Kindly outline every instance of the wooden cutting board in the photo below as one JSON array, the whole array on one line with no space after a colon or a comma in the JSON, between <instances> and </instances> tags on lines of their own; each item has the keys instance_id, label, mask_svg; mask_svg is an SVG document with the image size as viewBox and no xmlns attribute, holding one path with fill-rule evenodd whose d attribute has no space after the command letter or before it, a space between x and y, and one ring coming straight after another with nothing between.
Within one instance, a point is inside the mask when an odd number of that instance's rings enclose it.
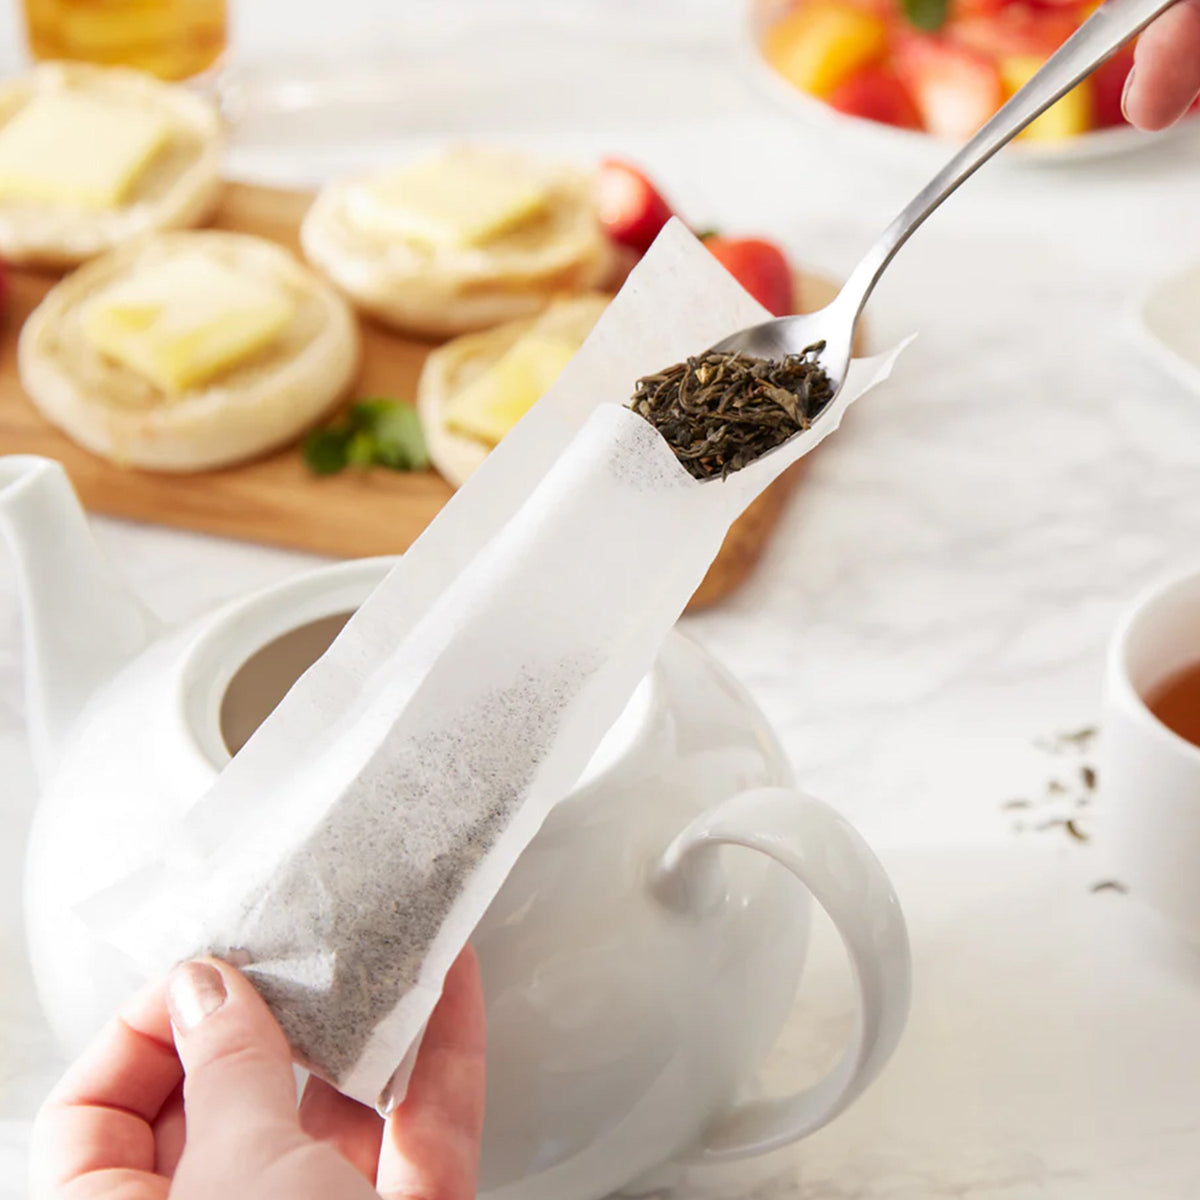
<instances>
[{"instance_id":1,"label":"wooden cutting board","mask_svg":"<svg viewBox=\"0 0 1200 1200\"><path fill-rule=\"evenodd\" d=\"M403 551L414 541L453 492L449 484L432 471L402 474L380 469L315 479L294 447L248 464L200 474L169 475L119 468L77 446L40 416L21 389L16 366L16 338L21 324L55 280L53 276L12 269L9 275L10 297L0 341L0 453L40 454L62 462L87 509L108 515L342 557L372 556ZM690 608L709 606L730 594L748 577L767 543L804 461L778 479L735 524ZM268 237L298 252L298 227L311 198L310 194L240 184L229 184L213 225ZM364 322L364 364L354 395L414 396L421 365L433 344L397 336L370 322ZM800 294L806 310L824 305L837 290L829 281L805 275Z\"/></svg>"}]
</instances>

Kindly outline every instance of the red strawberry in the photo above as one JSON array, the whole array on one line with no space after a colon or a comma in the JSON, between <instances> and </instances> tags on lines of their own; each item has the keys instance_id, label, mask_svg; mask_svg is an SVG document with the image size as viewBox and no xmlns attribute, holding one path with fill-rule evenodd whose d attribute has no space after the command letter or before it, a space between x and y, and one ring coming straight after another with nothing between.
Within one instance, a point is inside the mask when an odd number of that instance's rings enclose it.
<instances>
[{"instance_id":1,"label":"red strawberry","mask_svg":"<svg viewBox=\"0 0 1200 1200\"><path fill-rule=\"evenodd\" d=\"M1015 0L954 0L952 6L953 12L952 21L960 19L969 19L980 16L991 16L1008 7Z\"/></svg>"},{"instance_id":2,"label":"red strawberry","mask_svg":"<svg viewBox=\"0 0 1200 1200\"><path fill-rule=\"evenodd\" d=\"M912 97L926 130L936 136L965 141L1000 107L1003 100L1001 79L995 63L973 51L943 39L913 35L898 39L894 59L897 75Z\"/></svg>"},{"instance_id":3,"label":"red strawberry","mask_svg":"<svg viewBox=\"0 0 1200 1200\"><path fill-rule=\"evenodd\" d=\"M921 127L920 117L911 98L894 73L886 67L869 66L860 69L840 84L829 96L828 103L835 109L844 113L904 128L917 129Z\"/></svg>"},{"instance_id":4,"label":"red strawberry","mask_svg":"<svg viewBox=\"0 0 1200 1200\"><path fill-rule=\"evenodd\" d=\"M1023 4L1012 4L990 13L970 13L966 11L952 19L944 29L949 40L967 48L986 58L1024 55L1048 57L1076 30L1081 19L1076 12L1065 8L1033 8Z\"/></svg>"},{"instance_id":5,"label":"red strawberry","mask_svg":"<svg viewBox=\"0 0 1200 1200\"><path fill-rule=\"evenodd\" d=\"M1133 63L1133 47L1128 45L1096 69L1091 78L1093 116L1095 125L1101 127L1122 125L1126 122L1120 105L1126 79Z\"/></svg>"},{"instance_id":6,"label":"red strawberry","mask_svg":"<svg viewBox=\"0 0 1200 1200\"><path fill-rule=\"evenodd\" d=\"M641 253L646 251L672 215L670 207L641 171L629 163L610 158L602 161L596 176L595 193L600 220L607 236L613 241Z\"/></svg>"},{"instance_id":7,"label":"red strawberry","mask_svg":"<svg viewBox=\"0 0 1200 1200\"><path fill-rule=\"evenodd\" d=\"M793 312L795 302L793 273L785 255L775 244L760 239L712 237L704 242L710 251L746 290L775 316L782 316Z\"/></svg>"}]
</instances>

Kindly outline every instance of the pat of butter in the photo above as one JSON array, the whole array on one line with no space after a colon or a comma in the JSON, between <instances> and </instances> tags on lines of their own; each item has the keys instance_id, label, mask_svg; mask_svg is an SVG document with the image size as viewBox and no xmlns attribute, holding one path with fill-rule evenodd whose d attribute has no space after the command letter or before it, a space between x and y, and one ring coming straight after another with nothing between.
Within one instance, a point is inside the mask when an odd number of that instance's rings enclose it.
<instances>
[{"instance_id":1,"label":"pat of butter","mask_svg":"<svg viewBox=\"0 0 1200 1200\"><path fill-rule=\"evenodd\" d=\"M147 111L100 97L85 97L68 93L48 93L36 96L0 128L0 197L76 205L98 209L119 207L170 135L170 123L161 113Z\"/></svg>"},{"instance_id":2,"label":"pat of butter","mask_svg":"<svg viewBox=\"0 0 1200 1200\"><path fill-rule=\"evenodd\" d=\"M452 430L494 446L502 439L548 389L580 347L575 342L534 332L517 341L493 366L458 393L447 403L444 413L446 424Z\"/></svg>"},{"instance_id":3,"label":"pat of butter","mask_svg":"<svg viewBox=\"0 0 1200 1200\"><path fill-rule=\"evenodd\" d=\"M289 322L296 308L292 299L273 283L232 268L201 254L191 252L142 269L110 285L87 303L81 317L83 334L94 348L144 377L167 393L176 394L210 381L269 345Z\"/></svg>"},{"instance_id":4,"label":"pat of butter","mask_svg":"<svg viewBox=\"0 0 1200 1200\"><path fill-rule=\"evenodd\" d=\"M549 198L546 177L519 159L484 151L456 151L369 181L351 189L346 201L351 220L366 231L434 247L466 248L485 244L509 232L542 213Z\"/></svg>"}]
</instances>

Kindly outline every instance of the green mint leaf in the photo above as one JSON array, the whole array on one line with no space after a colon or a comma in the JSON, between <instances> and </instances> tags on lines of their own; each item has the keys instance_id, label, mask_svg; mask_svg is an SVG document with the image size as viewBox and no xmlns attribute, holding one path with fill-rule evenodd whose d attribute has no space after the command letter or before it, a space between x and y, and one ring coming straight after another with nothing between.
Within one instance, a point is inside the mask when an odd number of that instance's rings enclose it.
<instances>
[{"instance_id":1,"label":"green mint leaf","mask_svg":"<svg viewBox=\"0 0 1200 1200\"><path fill-rule=\"evenodd\" d=\"M374 438L377 462L394 470L421 470L429 466L429 456L419 417L414 407L409 403L376 398L363 401L353 407L354 419L368 425Z\"/></svg>"},{"instance_id":2,"label":"green mint leaf","mask_svg":"<svg viewBox=\"0 0 1200 1200\"><path fill-rule=\"evenodd\" d=\"M938 31L948 18L949 0L902 0L903 11L909 23L920 30L931 33Z\"/></svg>"},{"instance_id":3,"label":"green mint leaf","mask_svg":"<svg viewBox=\"0 0 1200 1200\"><path fill-rule=\"evenodd\" d=\"M303 444L303 456L309 468L316 474L322 476L335 474L346 468L349 436L346 430L335 428L327 428L311 431L307 436Z\"/></svg>"},{"instance_id":4,"label":"green mint leaf","mask_svg":"<svg viewBox=\"0 0 1200 1200\"><path fill-rule=\"evenodd\" d=\"M365 469L373 465L380 465L399 471L421 470L428 467L430 461L419 417L414 407L406 402L379 397L366 399L354 404L330 426L311 432L304 441L303 454L311 470L318 475L334 474L349 466Z\"/></svg>"},{"instance_id":5,"label":"green mint leaf","mask_svg":"<svg viewBox=\"0 0 1200 1200\"><path fill-rule=\"evenodd\" d=\"M365 469L374 464L377 459L377 444L374 434L364 429L359 429L349 437L346 449L346 460L349 465Z\"/></svg>"},{"instance_id":6,"label":"green mint leaf","mask_svg":"<svg viewBox=\"0 0 1200 1200\"><path fill-rule=\"evenodd\" d=\"M348 411L349 418L356 428L365 428L373 431L378 421L384 418L394 406L403 402L381 397L373 397L358 401L351 405Z\"/></svg>"}]
</instances>

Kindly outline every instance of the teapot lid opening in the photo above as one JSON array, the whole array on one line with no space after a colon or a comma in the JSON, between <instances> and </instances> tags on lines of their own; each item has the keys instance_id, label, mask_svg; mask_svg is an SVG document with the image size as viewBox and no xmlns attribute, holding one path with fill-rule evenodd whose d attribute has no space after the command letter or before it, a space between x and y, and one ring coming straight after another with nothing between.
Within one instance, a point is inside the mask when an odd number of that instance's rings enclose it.
<instances>
[{"instance_id":1,"label":"teapot lid opening","mask_svg":"<svg viewBox=\"0 0 1200 1200\"><path fill-rule=\"evenodd\" d=\"M283 698L294 682L326 651L352 614L344 611L308 621L267 642L243 660L234 671L220 697L218 723L221 755L215 766L221 767L227 757L237 753ZM615 767L625 757L649 724L655 704L655 674L653 670L639 685L597 747L575 786L576 791L591 785Z\"/></svg>"}]
</instances>

